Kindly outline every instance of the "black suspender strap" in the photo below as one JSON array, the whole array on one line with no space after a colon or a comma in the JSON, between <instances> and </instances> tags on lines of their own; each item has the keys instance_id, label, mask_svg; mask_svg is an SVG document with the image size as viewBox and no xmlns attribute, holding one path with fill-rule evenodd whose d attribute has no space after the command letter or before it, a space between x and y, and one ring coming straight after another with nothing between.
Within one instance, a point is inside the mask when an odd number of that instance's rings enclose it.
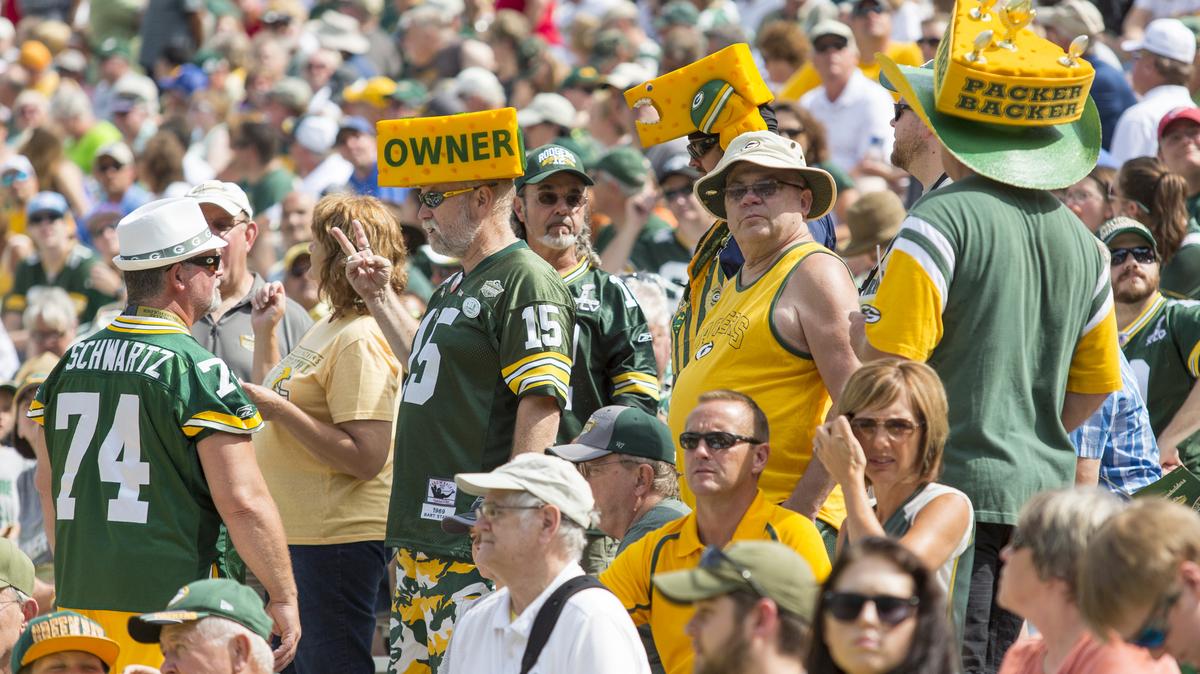
<instances>
[{"instance_id":1,"label":"black suspender strap","mask_svg":"<svg viewBox=\"0 0 1200 674\"><path fill-rule=\"evenodd\" d=\"M522 659L520 674L527 674L533 668L550 637L565 605L571 597L581 591L592 588L607 588L593 576L584 575L570 579L556 589L548 598L536 615Z\"/></svg>"}]
</instances>

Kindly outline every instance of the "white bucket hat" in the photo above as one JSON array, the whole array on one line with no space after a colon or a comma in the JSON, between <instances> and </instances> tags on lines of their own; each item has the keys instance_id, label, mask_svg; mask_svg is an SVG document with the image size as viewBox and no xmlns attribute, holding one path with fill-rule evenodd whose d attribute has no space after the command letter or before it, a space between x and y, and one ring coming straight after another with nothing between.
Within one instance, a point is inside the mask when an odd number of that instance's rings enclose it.
<instances>
[{"instance_id":1,"label":"white bucket hat","mask_svg":"<svg viewBox=\"0 0 1200 674\"><path fill-rule=\"evenodd\" d=\"M199 203L208 203L216 205L225 210L231 216L236 217L244 211L248 217L253 218L253 211L245 192L236 183L213 180L208 180L197 185L187 192L186 196L195 200Z\"/></svg>"},{"instance_id":2,"label":"white bucket hat","mask_svg":"<svg viewBox=\"0 0 1200 674\"><path fill-rule=\"evenodd\" d=\"M134 210L119 221L117 228L120 254L113 258L114 266L123 271L135 271L165 267L207 251L213 251L227 246L223 239L213 235L196 200L187 196L153 201Z\"/></svg>"},{"instance_id":3,"label":"white bucket hat","mask_svg":"<svg viewBox=\"0 0 1200 674\"><path fill-rule=\"evenodd\" d=\"M694 192L704 208L716 218L723 219L727 217L724 198L725 183L732 165L738 162L745 162L771 169L795 171L804 178L813 195L813 199L810 211L805 217L810 220L820 218L830 211L838 193L832 176L823 169L807 167L802 147L797 143L768 131L755 131L739 135L730 144L721 160L712 172L701 178L694 184Z\"/></svg>"}]
</instances>

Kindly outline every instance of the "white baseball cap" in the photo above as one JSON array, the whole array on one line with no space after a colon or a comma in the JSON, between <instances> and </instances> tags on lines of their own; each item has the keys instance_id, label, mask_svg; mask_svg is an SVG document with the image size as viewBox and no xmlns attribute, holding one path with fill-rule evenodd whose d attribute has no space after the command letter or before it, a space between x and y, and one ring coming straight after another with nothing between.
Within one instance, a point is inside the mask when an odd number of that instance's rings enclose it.
<instances>
[{"instance_id":1,"label":"white baseball cap","mask_svg":"<svg viewBox=\"0 0 1200 674\"><path fill-rule=\"evenodd\" d=\"M1125 52L1146 51L1173 60L1189 64L1193 63L1197 49L1195 34L1176 18L1161 18L1149 23L1141 39L1121 42L1121 47Z\"/></svg>"},{"instance_id":2,"label":"white baseball cap","mask_svg":"<svg viewBox=\"0 0 1200 674\"><path fill-rule=\"evenodd\" d=\"M331 118L319 115L310 115L303 118L295 129L295 139L296 143L313 153L322 154L329 152L334 146L338 131L338 123Z\"/></svg>"},{"instance_id":3,"label":"white baseball cap","mask_svg":"<svg viewBox=\"0 0 1200 674\"><path fill-rule=\"evenodd\" d=\"M577 113L575 107L568 99L557 93L539 93L533 97L528 106L519 111L517 117L518 125L524 129L542 123L547 122L569 129L574 127Z\"/></svg>"},{"instance_id":4,"label":"white baseball cap","mask_svg":"<svg viewBox=\"0 0 1200 674\"><path fill-rule=\"evenodd\" d=\"M197 185L187 192L186 196L193 199L199 203L209 203L219 206L232 216L236 217L244 211L248 217L253 217L253 212L246 194L236 183L214 180L208 180Z\"/></svg>"},{"instance_id":5,"label":"white baseball cap","mask_svg":"<svg viewBox=\"0 0 1200 674\"><path fill-rule=\"evenodd\" d=\"M212 234L197 201L186 196L153 201L134 210L119 221L117 231L120 254L112 258L116 267L126 272L164 267L207 251L217 250L227 245L223 239Z\"/></svg>"},{"instance_id":6,"label":"white baseball cap","mask_svg":"<svg viewBox=\"0 0 1200 674\"><path fill-rule=\"evenodd\" d=\"M563 516L588 529L595 525L593 496L590 486L572 463L560 458L544 454L528 453L520 455L489 473L461 473L455 476L455 482L466 493L484 497L493 490L524 491L559 509Z\"/></svg>"}]
</instances>

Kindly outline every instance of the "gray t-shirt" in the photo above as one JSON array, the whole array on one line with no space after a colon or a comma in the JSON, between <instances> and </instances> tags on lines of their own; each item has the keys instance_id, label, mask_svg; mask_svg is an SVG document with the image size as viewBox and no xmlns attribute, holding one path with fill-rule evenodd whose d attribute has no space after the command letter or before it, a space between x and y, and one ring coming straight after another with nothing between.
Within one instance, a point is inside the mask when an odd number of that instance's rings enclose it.
<instances>
[{"instance_id":1,"label":"gray t-shirt","mask_svg":"<svg viewBox=\"0 0 1200 674\"><path fill-rule=\"evenodd\" d=\"M616 554L618 555L630 545L651 532L691 512L687 505L677 499L669 498L662 501L645 513L629 527L621 541Z\"/></svg>"},{"instance_id":2,"label":"gray t-shirt","mask_svg":"<svg viewBox=\"0 0 1200 674\"><path fill-rule=\"evenodd\" d=\"M252 379L254 339L251 317L252 310L251 297L266 282L256 274L250 292L215 323L210 316L202 317L191 326L191 333L203 347L226 362L232 374L240 380L263 384ZM284 317L276 328L281 357L290 352L300 341L313 322L303 307L293 300L288 299Z\"/></svg>"}]
</instances>

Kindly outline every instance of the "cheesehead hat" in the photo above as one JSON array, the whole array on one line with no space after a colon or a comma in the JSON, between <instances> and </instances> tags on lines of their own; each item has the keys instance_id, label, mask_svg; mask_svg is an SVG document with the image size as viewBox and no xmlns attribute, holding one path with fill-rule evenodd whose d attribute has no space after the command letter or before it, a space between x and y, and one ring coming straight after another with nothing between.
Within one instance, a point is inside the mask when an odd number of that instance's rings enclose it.
<instances>
[{"instance_id":1,"label":"cheesehead hat","mask_svg":"<svg viewBox=\"0 0 1200 674\"><path fill-rule=\"evenodd\" d=\"M525 173L525 153L517 122L517 110L508 108L445 116L385 120L377 123L379 185L390 187L414 187L440 183L452 183L496 179L514 179Z\"/></svg>"},{"instance_id":2,"label":"cheesehead hat","mask_svg":"<svg viewBox=\"0 0 1200 674\"><path fill-rule=\"evenodd\" d=\"M684 67L665 74L627 90L624 94L627 104L634 109L647 105L652 106L659 115L656 122L636 121L636 128L643 147L660 144L698 131L722 136L719 144L724 148L741 133L768 129L757 107L774 99L756 66L748 45L739 42Z\"/></svg>"},{"instance_id":3,"label":"cheesehead hat","mask_svg":"<svg viewBox=\"0 0 1200 674\"><path fill-rule=\"evenodd\" d=\"M931 69L900 66L885 55L878 55L884 86L900 94L955 158L978 174L1015 187L1039 189L1062 189L1085 177L1096 164L1100 148L1100 123L1096 107L1088 94L1096 71L1080 55L1079 43L1074 44L1070 54L1024 27L1035 15L1029 0L1006 0L990 10L986 22L971 15L978 3L958 3Z\"/></svg>"}]
</instances>

